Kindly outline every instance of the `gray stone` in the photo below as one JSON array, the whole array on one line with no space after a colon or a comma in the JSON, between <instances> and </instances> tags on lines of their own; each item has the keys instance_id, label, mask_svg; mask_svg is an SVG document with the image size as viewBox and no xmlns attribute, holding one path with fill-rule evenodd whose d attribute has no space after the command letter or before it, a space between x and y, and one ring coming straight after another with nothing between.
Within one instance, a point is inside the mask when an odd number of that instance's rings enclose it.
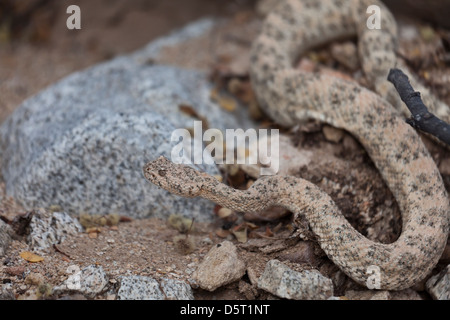
<instances>
[{"instance_id":1,"label":"gray stone","mask_svg":"<svg viewBox=\"0 0 450 320\"><path fill-rule=\"evenodd\" d=\"M165 300L163 299L172 300L193 300L194 298L191 287L185 282L178 280L163 278L159 282L155 279L143 276L122 276L120 279L120 287L117 296L118 300Z\"/></svg>"},{"instance_id":2,"label":"gray stone","mask_svg":"<svg viewBox=\"0 0 450 320\"><path fill-rule=\"evenodd\" d=\"M45 207L56 204L72 215L87 212L93 214L117 213L138 218L153 216L164 217L171 213L194 217L199 221L211 220L213 203L200 199L185 199L168 193L147 182L143 177L142 168L145 163L162 155L170 158L172 147L179 142L171 142L171 134L175 128L191 128L196 117L179 111L179 105L189 105L199 115L206 118L210 128L224 129L228 128L249 127L236 121L245 117L227 112L209 98L211 86L205 73L148 63L163 47L200 35L215 24L209 20L204 20L187 27L181 31L156 41L136 53L115 59L69 76L24 102L0 127L0 142L1 168L5 182L7 194L13 196L26 207ZM220 173L215 166L199 165L198 168L212 174Z\"/></svg>"},{"instance_id":3,"label":"gray stone","mask_svg":"<svg viewBox=\"0 0 450 320\"><path fill-rule=\"evenodd\" d=\"M426 283L426 289L433 299L438 300L450 300L450 264L439 273L430 278Z\"/></svg>"},{"instance_id":4,"label":"gray stone","mask_svg":"<svg viewBox=\"0 0 450 320\"><path fill-rule=\"evenodd\" d=\"M207 253L195 272L192 277L194 282L200 287L209 291L213 291L220 287L238 280L244 275L246 267L244 262L240 258L238 254L237 249L234 244L229 241L225 241L212 247L208 253Z\"/></svg>"},{"instance_id":5,"label":"gray stone","mask_svg":"<svg viewBox=\"0 0 450 320\"><path fill-rule=\"evenodd\" d=\"M103 291L108 282L108 278L102 267L98 265L91 265L86 267L81 270L80 280L81 287L78 291L88 297L94 297Z\"/></svg>"},{"instance_id":6,"label":"gray stone","mask_svg":"<svg viewBox=\"0 0 450 320\"><path fill-rule=\"evenodd\" d=\"M105 288L108 283L108 278L102 267L98 265L90 265L80 270L79 270L77 265L71 265L67 271L70 274L66 281L60 286L55 286L53 289L53 294L59 294L69 292L83 295L89 298L94 298L105 290Z\"/></svg>"},{"instance_id":7,"label":"gray stone","mask_svg":"<svg viewBox=\"0 0 450 320\"><path fill-rule=\"evenodd\" d=\"M61 242L69 235L75 235L78 233L83 231L83 228L76 218L74 218L64 212L50 212L43 209L35 210L29 225L30 232L28 236L28 241L31 248L35 250L43 250Z\"/></svg>"},{"instance_id":8,"label":"gray stone","mask_svg":"<svg viewBox=\"0 0 450 320\"><path fill-rule=\"evenodd\" d=\"M0 259L4 255L11 242L12 230L9 225L8 225L0 219Z\"/></svg>"},{"instance_id":9,"label":"gray stone","mask_svg":"<svg viewBox=\"0 0 450 320\"><path fill-rule=\"evenodd\" d=\"M160 282L161 287L167 300L193 300L194 298L193 292L189 284L183 281L163 278Z\"/></svg>"},{"instance_id":10,"label":"gray stone","mask_svg":"<svg viewBox=\"0 0 450 320\"><path fill-rule=\"evenodd\" d=\"M117 296L117 300L164 300L164 294L160 288L158 281L152 278L143 276L121 276L120 279L120 287Z\"/></svg>"},{"instance_id":11,"label":"gray stone","mask_svg":"<svg viewBox=\"0 0 450 320\"><path fill-rule=\"evenodd\" d=\"M333 287L332 280L324 276L319 272L315 270L306 270L299 272L293 270L284 264L277 260L270 260L266 265L265 269L258 281L258 287L275 295L282 298L301 300L322 300L330 298L333 293Z\"/></svg>"}]
</instances>

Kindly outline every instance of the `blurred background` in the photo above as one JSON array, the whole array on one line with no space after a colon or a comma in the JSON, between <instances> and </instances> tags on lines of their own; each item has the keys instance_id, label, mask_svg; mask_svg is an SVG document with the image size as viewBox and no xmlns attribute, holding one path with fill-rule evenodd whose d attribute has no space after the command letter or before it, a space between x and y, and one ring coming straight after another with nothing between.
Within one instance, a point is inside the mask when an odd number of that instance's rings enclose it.
<instances>
[{"instance_id":1,"label":"blurred background","mask_svg":"<svg viewBox=\"0 0 450 320\"><path fill-rule=\"evenodd\" d=\"M207 16L227 17L253 11L258 0L0 0L0 123L8 116L17 105L40 90L72 72L111 58L140 48L154 39L197 19ZM441 27L450 27L450 0L386 0L396 14L405 14L423 19ZM66 21L69 16L66 12L67 7L74 4L81 8L81 30L67 30Z\"/></svg>"},{"instance_id":2,"label":"blurred background","mask_svg":"<svg viewBox=\"0 0 450 320\"><path fill-rule=\"evenodd\" d=\"M254 7L255 0L84 0L0 0L0 123L8 116L17 105L40 90L68 74L112 57L139 49L154 39L202 17L222 17L231 16L239 12L250 10ZM69 5L78 5L81 9L81 30L67 30L66 21L69 16L66 12Z\"/></svg>"}]
</instances>

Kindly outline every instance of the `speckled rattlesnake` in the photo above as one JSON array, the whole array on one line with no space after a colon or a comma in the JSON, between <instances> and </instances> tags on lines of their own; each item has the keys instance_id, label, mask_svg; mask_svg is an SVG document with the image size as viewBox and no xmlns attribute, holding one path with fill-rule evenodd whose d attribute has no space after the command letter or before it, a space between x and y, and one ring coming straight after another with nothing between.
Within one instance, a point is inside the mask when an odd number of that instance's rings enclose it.
<instances>
[{"instance_id":1,"label":"speckled rattlesnake","mask_svg":"<svg viewBox=\"0 0 450 320\"><path fill-rule=\"evenodd\" d=\"M392 107L404 109L393 88L386 80L389 69L395 66L403 68L396 60L396 23L384 5L373 0L327 1L303 0L288 0L280 3L266 18L260 35L253 45L251 60L251 79L262 108L280 125L293 126L303 118L314 118L346 130L359 140L368 153L395 197L402 212L402 234L393 244L383 244L370 241L355 230L343 216L331 198L313 184L295 177L267 176L259 179L246 191L235 190L219 182L214 178L183 165L176 165L162 157L144 166L144 176L155 184L174 193L187 197L201 196L236 211L255 212L273 205L280 205L297 214L305 215L322 248L330 259L354 280L364 285L371 274L368 268L374 266L380 269L380 288L393 290L410 287L428 275L437 262L445 246L449 229L449 200L437 167L416 132L399 117L399 112ZM356 84L329 76L301 72L291 67L297 57L311 47L338 38L358 34L360 56L364 72L380 95L390 101L392 105L375 93ZM420 91L430 110L439 116L448 119L448 109L408 74L415 89ZM370 30L366 25L368 6L374 4L381 8L381 30Z\"/></svg>"}]
</instances>

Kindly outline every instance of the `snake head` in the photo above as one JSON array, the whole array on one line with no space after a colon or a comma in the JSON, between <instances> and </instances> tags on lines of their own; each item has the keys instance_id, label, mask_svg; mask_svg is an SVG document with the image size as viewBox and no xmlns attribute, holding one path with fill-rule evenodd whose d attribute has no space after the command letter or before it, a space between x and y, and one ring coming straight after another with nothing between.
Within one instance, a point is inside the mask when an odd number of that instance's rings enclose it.
<instances>
[{"instance_id":1,"label":"snake head","mask_svg":"<svg viewBox=\"0 0 450 320\"><path fill-rule=\"evenodd\" d=\"M157 159L146 164L143 169L145 178L154 184L172 193L185 197L195 197L200 195L202 183L201 181L202 173L186 165L174 163L162 156Z\"/></svg>"}]
</instances>

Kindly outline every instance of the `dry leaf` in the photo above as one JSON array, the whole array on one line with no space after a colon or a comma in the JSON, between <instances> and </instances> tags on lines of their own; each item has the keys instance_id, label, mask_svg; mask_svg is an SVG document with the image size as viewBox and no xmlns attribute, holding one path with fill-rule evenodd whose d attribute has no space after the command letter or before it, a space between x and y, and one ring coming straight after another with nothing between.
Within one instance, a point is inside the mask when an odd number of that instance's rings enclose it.
<instances>
[{"instance_id":1,"label":"dry leaf","mask_svg":"<svg viewBox=\"0 0 450 320\"><path fill-rule=\"evenodd\" d=\"M258 229L259 227L259 226L251 222L247 221L245 222L245 226L251 229Z\"/></svg>"},{"instance_id":2,"label":"dry leaf","mask_svg":"<svg viewBox=\"0 0 450 320\"><path fill-rule=\"evenodd\" d=\"M60 256L62 257L60 258L66 262L70 262L71 261L70 258L67 257L63 255L64 256Z\"/></svg>"},{"instance_id":3,"label":"dry leaf","mask_svg":"<svg viewBox=\"0 0 450 320\"><path fill-rule=\"evenodd\" d=\"M91 239L96 239L98 237L98 233L96 232L90 232L89 234L88 232L88 237Z\"/></svg>"},{"instance_id":4,"label":"dry leaf","mask_svg":"<svg viewBox=\"0 0 450 320\"><path fill-rule=\"evenodd\" d=\"M233 213L233 211L231 209L225 208L224 207L219 209L217 214L219 218L223 218L222 219L227 217Z\"/></svg>"},{"instance_id":5,"label":"dry leaf","mask_svg":"<svg viewBox=\"0 0 450 320\"><path fill-rule=\"evenodd\" d=\"M29 262L35 263L36 262L40 262L44 260L44 258L40 256L28 251L25 251L20 253L20 257L21 257Z\"/></svg>"},{"instance_id":6,"label":"dry leaf","mask_svg":"<svg viewBox=\"0 0 450 320\"><path fill-rule=\"evenodd\" d=\"M266 226L265 235L269 237L273 237L274 235L274 233L270 230L269 226Z\"/></svg>"},{"instance_id":7,"label":"dry leaf","mask_svg":"<svg viewBox=\"0 0 450 320\"><path fill-rule=\"evenodd\" d=\"M101 229L97 227L90 227L86 229L86 233L100 233L101 231Z\"/></svg>"},{"instance_id":8,"label":"dry leaf","mask_svg":"<svg viewBox=\"0 0 450 320\"><path fill-rule=\"evenodd\" d=\"M196 118L201 121L202 121L202 126L204 130L206 130L210 127L209 126L207 119L203 116L197 113L197 112L192 106L184 104L180 104L182 105L179 105L179 110L189 116Z\"/></svg>"},{"instance_id":9,"label":"dry leaf","mask_svg":"<svg viewBox=\"0 0 450 320\"><path fill-rule=\"evenodd\" d=\"M91 239L95 239L99 236L98 235L101 231L101 229L97 227L89 227L91 228L87 228L86 231L88 233L88 237Z\"/></svg>"},{"instance_id":10,"label":"dry leaf","mask_svg":"<svg viewBox=\"0 0 450 320\"><path fill-rule=\"evenodd\" d=\"M134 220L130 217L126 216L120 216L119 218L119 222L131 222Z\"/></svg>"},{"instance_id":11,"label":"dry leaf","mask_svg":"<svg viewBox=\"0 0 450 320\"><path fill-rule=\"evenodd\" d=\"M211 92L210 96L212 100L216 101L223 109L229 112L233 112L237 107L237 102L233 99L234 98L221 96L217 90L218 89L212 89Z\"/></svg>"},{"instance_id":12,"label":"dry leaf","mask_svg":"<svg viewBox=\"0 0 450 320\"><path fill-rule=\"evenodd\" d=\"M56 251L60 253L67 258L70 258L70 255L68 254L57 245L55 244L54 243L53 247Z\"/></svg>"},{"instance_id":13,"label":"dry leaf","mask_svg":"<svg viewBox=\"0 0 450 320\"><path fill-rule=\"evenodd\" d=\"M215 231L216 235L221 238L226 238L230 235L230 231L229 230L225 230L220 228Z\"/></svg>"},{"instance_id":14,"label":"dry leaf","mask_svg":"<svg viewBox=\"0 0 450 320\"><path fill-rule=\"evenodd\" d=\"M225 97L221 97L219 101L218 102L222 108L229 112L233 112L236 109L237 105L234 99Z\"/></svg>"},{"instance_id":15,"label":"dry leaf","mask_svg":"<svg viewBox=\"0 0 450 320\"><path fill-rule=\"evenodd\" d=\"M244 228L244 229L237 231L233 230L232 233L236 238L239 241L237 242L246 243L247 241L247 228Z\"/></svg>"},{"instance_id":16,"label":"dry leaf","mask_svg":"<svg viewBox=\"0 0 450 320\"><path fill-rule=\"evenodd\" d=\"M193 107L189 105L188 105L183 104L179 105L179 110L184 113L190 116L198 118L199 117L196 111Z\"/></svg>"}]
</instances>

